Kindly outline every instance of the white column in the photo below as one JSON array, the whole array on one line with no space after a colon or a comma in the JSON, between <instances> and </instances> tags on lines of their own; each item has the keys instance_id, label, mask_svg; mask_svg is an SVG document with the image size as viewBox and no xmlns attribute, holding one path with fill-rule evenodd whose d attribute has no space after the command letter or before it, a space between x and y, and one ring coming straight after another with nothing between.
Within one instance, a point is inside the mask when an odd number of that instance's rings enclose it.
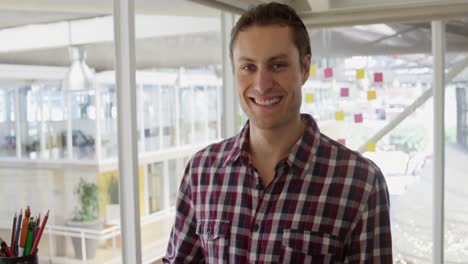
<instances>
[{"instance_id":1,"label":"white column","mask_svg":"<svg viewBox=\"0 0 468 264\"><path fill-rule=\"evenodd\" d=\"M122 251L123 263L142 263L140 219L138 162L137 130L136 86L135 73L135 34L134 11L134 0L114 0L114 30L116 66L118 126L119 188L119 196L121 215L122 243Z\"/></svg>"},{"instance_id":2,"label":"white column","mask_svg":"<svg viewBox=\"0 0 468 264\"><path fill-rule=\"evenodd\" d=\"M181 71L179 68L178 79L174 88L175 90L175 121L176 119L175 128L176 145L178 148L181 144L180 133L181 128L180 125L182 119L181 118L180 110L181 108L180 102L180 98L179 98L182 86L180 79L182 74L181 75Z\"/></svg>"},{"instance_id":3,"label":"white column","mask_svg":"<svg viewBox=\"0 0 468 264\"><path fill-rule=\"evenodd\" d=\"M148 172L148 164L144 163L146 164L143 164L143 177L144 195L144 209L145 215L149 215L150 213L150 205L149 201L150 197L149 193L150 189L149 187Z\"/></svg>"},{"instance_id":4,"label":"white column","mask_svg":"<svg viewBox=\"0 0 468 264\"><path fill-rule=\"evenodd\" d=\"M432 263L442 264L444 259L444 167L445 163L444 142L444 127L445 129L444 117L445 67L445 24L441 21L432 21L432 44L433 66L433 85L432 89L434 94L434 149L433 186L433 259Z\"/></svg>"},{"instance_id":5,"label":"white column","mask_svg":"<svg viewBox=\"0 0 468 264\"><path fill-rule=\"evenodd\" d=\"M222 117L223 125L222 137L227 138L233 136L237 133L237 122L236 120L238 111L237 102L237 95L234 77L230 59L229 50L230 33L235 21L234 15L232 14L223 12L221 15L221 23L222 53L223 81L222 97L223 99Z\"/></svg>"},{"instance_id":6,"label":"white column","mask_svg":"<svg viewBox=\"0 0 468 264\"><path fill-rule=\"evenodd\" d=\"M138 110L137 121L139 117L140 119L140 148L139 153L141 153L145 152L145 130L144 103L144 96L143 85L138 83L137 88L137 92L138 94L137 103L139 99L138 108Z\"/></svg>"},{"instance_id":7,"label":"white column","mask_svg":"<svg viewBox=\"0 0 468 264\"><path fill-rule=\"evenodd\" d=\"M163 123L163 116L162 97L162 85L158 85L157 88L157 107L158 123L158 127L159 127L158 131L159 141L159 150L161 150L165 148L164 146Z\"/></svg>"},{"instance_id":8,"label":"white column","mask_svg":"<svg viewBox=\"0 0 468 264\"><path fill-rule=\"evenodd\" d=\"M19 89L21 88L15 88L15 119L16 129L15 133L16 149L16 155L18 159L21 159L22 152L21 135L22 130L21 127L20 112L19 93ZM25 123L28 120L24 120Z\"/></svg>"},{"instance_id":9,"label":"white column","mask_svg":"<svg viewBox=\"0 0 468 264\"><path fill-rule=\"evenodd\" d=\"M73 154L72 135L72 114L71 101L71 97L73 94L71 92L67 91L65 95L66 97L67 118L67 126L66 135L67 135L66 139L67 159L71 159L73 158Z\"/></svg>"},{"instance_id":10,"label":"white column","mask_svg":"<svg viewBox=\"0 0 468 264\"><path fill-rule=\"evenodd\" d=\"M196 112L195 97L195 90L194 86L189 84L190 98L189 97L190 103L190 125L191 123L190 130L190 135L189 140L190 138L190 144L198 143L200 142L198 138L196 137L195 132L195 117L198 115L194 112Z\"/></svg>"},{"instance_id":11,"label":"white column","mask_svg":"<svg viewBox=\"0 0 468 264\"><path fill-rule=\"evenodd\" d=\"M35 84L32 85L32 87L38 87L39 93L39 108L40 114L39 112L40 117L39 128L40 151L39 155L38 156L42 158L47 158L45 157L46 145L46 138L44 118L44 112L45 110L43 106L44 102L43 97L43 92L44 86Z\"/></svg>"},{"instance_id":12,"label":"white column","mask_svg":"<svg viewBox=\"0 0 468 264\"><path fill-rule=\"evenodd\" d=\"M101 97L100 90L98 86L98 83L95 81L94 85L95 89L94 91L95 95L95 146L95 159L99 162L102 158L102 146L101 133L102 135L101 128Z\"/></svg>"},{"instance_id":13,"label":"white column","mask_svg":"<svg viewBox=\"0 0 468 264\"><path fill-rule=\"evenodd\" d=\"M162 181L162 192L161 196L162 204L162 210L167 209L170 207L170 192L171 194L170 185L170 177L174 177L171 175L169 175L169 160L164 160L163 163L163 168L161 177Z\"/></svg>"},{"instance_id":14,"label":"white column","mask_svg":"<svg viewBox=\"0 0 468 264\"><path fill-rule=\"evenodd\" d=\"M205 105L204 106L206 110L206 114L203 116L204 136L205 134L204 142L208 142L209 140L209 120L208 116L210 113L210 111L208 101L209 86L205 86L202 88L202 92L203 96L206 100L207 104Z\"/></svg>"},{"instance_id":15,"label":"white column","mask_svg":"<svg viewBox=\"0 0 468 264\"><path fill-rule=\"evenodd\" d=\"M222 93L223 86L216 85L217 101L217 128L216 139L219 139L223 137L223 92Z\"/></svg>"}]
</instances>

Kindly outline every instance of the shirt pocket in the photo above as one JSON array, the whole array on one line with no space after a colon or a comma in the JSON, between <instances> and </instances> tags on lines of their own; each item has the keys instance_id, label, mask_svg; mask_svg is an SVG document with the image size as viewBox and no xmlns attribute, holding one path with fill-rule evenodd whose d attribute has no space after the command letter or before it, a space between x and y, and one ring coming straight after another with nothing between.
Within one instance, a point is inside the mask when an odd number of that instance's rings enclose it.
<instances>
[{"instance_id":1,"label":"shirt pocket","mask_svg":"<svg viewBox=\"0 0 468 264\"><path fill-rule=\"evenodd\" d=\"M230 228L230 221L226 220L210 219L202 219L197 222L196 233L199 237L201 242L205 258L206 263L227 263L228 257L229 240Z\"/></svg>"},{"instance_id":2,"label":"shirt pocket","mask_svg":"<svg viewBox=\"0 0 468 264\"><path fill-rule=\"evenodd\" d=\"M279 263L339 263L339 257L343 248L343 244L333 235L325 233L321 233L299 230L284 230L280 254L280 259Z\"/></svg>"}]
</instances>

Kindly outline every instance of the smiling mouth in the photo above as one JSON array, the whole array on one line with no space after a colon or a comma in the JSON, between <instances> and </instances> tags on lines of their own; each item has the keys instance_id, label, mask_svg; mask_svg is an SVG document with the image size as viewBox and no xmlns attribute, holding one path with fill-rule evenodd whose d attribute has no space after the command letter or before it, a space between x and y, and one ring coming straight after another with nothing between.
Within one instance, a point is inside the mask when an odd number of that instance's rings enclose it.
<instances>
[{"instance_id":1,"label":"smiling mouth","mask_svg":"<svg viewBox=\"0 0 468 264\"><path fill-rule=\"evenodd\" d=\"M274 97L270 99L265 99L265 100L254 98L251 97L250 100L256 104L264 106L269 106L277 104L281 101L282 97Z\"/></svg>"}]
</instances>

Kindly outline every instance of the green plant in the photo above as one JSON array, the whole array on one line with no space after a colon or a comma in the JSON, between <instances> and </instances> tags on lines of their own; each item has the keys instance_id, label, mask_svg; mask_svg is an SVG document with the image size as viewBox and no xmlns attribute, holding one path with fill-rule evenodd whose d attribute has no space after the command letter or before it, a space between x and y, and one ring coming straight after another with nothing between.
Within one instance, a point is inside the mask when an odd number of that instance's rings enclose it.
<instances>
[{"instance_id":1,"label":"green plant","mask_svg":"<svg viewBox=\"0 0 468 264\"><path fill-rule=\"evenodd\" d=\"M80 222L97 220L99 212L99 193L98 186L94 183L90 182L86 182L82 177L79 182L75 188L74 193L78 196L78 200L79 204L77 209L75 211L75 215L73 219L75 221L80 221Z\"/></svg>"},{"instance_id":2,"label":"green plant","mask_svg":"<svg viewBox=\"0 0 468 264\"><path fill-rule=\"evenodd\" d=\"M118 188L118 182L117 177L115 177L111 176L108 183L108 189L109 203L112 204L117 204L119 203Z\"/></svg>"},{"instance_id":3,"label":"green plant","mask_svg":"<svg viewBox=\"0 0 468 264\"><path fill-rule=\"evenodd\" d=\"M427 139L426 134L423 127L416 124L412 124L404 123L404 125L398 127L393 131L389 135L390 144L394 146L396 150L399 150L407 154L408 156L407 162L405 168L405 175L409 174L408 173L409 165L412 159L416 156L417 152L424 150L427 144Z\"/></svg>"}]
</instances>

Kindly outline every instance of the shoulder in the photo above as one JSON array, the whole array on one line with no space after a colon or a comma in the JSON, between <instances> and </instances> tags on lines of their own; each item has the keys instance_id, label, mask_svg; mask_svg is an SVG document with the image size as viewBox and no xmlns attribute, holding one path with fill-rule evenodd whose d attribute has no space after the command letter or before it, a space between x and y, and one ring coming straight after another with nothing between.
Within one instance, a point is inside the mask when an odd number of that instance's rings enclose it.
<instances>
[{"instance_id":1,"label":"shoulder","mask_svg":"<svg viewBox=\"0 0 468 264\"><path fill-rule=\"evenodd\" d=\"M193 155L189 163L191 168L195 168L201 166L206 167L221 166L233 155L236 150L235 146L237 137L236 136L221 141L216 143L211 144L200 150Z\"/></svg>"},{"instance_id":2,"label":"shoulder","mask_svg":"<svg viewBox=\"0 0 468 264\"><path fill-rule=\"evenodd\" d=\"M317 153L317 158L319 162L326 162L332 165L335 169L334 177L340 177L351 178L353 182L370 191L374 185L378 182L385 181L379 167L371 160L363 156L358 152L352 150L325 135L321 134L320 139L320 144Z\"/></svg>"}]
</instances>

